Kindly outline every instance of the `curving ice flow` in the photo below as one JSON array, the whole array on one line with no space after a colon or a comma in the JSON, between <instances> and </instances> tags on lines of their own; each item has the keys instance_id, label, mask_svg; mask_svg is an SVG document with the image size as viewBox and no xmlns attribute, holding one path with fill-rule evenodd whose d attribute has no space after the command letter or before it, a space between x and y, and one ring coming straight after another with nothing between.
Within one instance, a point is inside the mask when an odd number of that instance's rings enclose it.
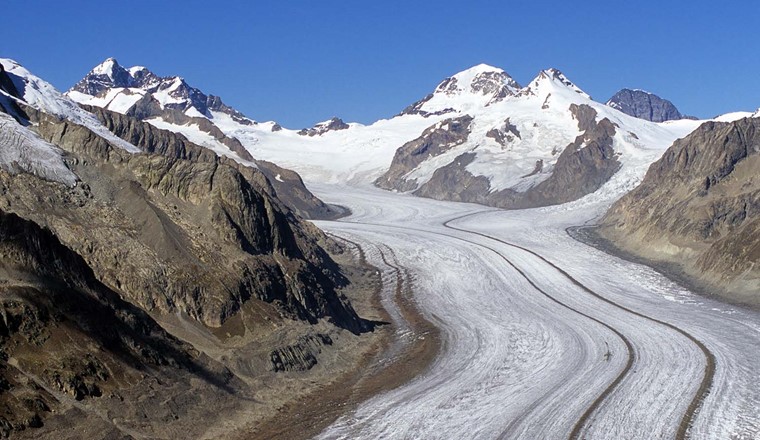
<instances>
[{"instance_id":1,"label":"curving ice flow","mask_svg":"<svg viewBox=\"0 0 760 440\"><path fill-rule=\"evenodd\" d=\"M442 331L442 351L427 372L401 387L372 398L322 432L317 438L328 439L425 438L621 439L681 438L752 439L760 437L760 325L760 314L695 296L647 267L623 261L575 241L567 235L564 228L589 221L604 211L606 204L592 199L558 207L516 211L502 211L475 205L440 202L363 187L316 185L312 188L327 201L351 207L353 215L338 222L317 222L322 229L362 244L370 261L383 268L379 255L383 248L414 275L415 299L423 311Z\"/></svg>"}]
</instances>

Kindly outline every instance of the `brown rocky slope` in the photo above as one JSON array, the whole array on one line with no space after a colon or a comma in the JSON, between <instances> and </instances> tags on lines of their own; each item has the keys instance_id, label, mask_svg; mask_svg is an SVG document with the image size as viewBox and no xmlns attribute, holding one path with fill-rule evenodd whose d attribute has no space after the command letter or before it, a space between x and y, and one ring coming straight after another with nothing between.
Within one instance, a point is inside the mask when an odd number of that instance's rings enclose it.
<instances>
[{"instance_id":1,"label":"brown rocky slope","mask_svg":"<svg viewBox=\"0 0 760 440\"><path fill-rule=\"evenodd\" d=\"M759 118L746 118L732 123L707 122L688 136L675 142L660 159L651 166L640 186L615 203L601 221L600 234L622 249L649 260L678 264L692 278L707 286L709 291L738 302L760 305L760 199L760 122Z\"/></svg>"},{"instance_id":2,"label":"brown rocky slope","mask_svg":"<svg viewBox=\"0 0 760 440\"><path fill-rule=\"evenodd\" d=\"M343 375L379 343L357 335L373 327L358 316L344 293L350 280L322 247L340 248L311 224L300 219L279 197L265 172L218 156L179 135L161 130L127 116L103 113L97 116L114 133L138 147L142 152L128 153L86 127L28 106L20 93L4 88L0 108L7 123L0 127L0 139L10 143L21 125L60 149L66 166L77 176L72 184L44 178L37 168L6 167L0 173L0 399L0 436L47 438L196 438L210 431L220 438L242 420L246 426L274 415L285 402Z\"/></svg>"}]
</instances>

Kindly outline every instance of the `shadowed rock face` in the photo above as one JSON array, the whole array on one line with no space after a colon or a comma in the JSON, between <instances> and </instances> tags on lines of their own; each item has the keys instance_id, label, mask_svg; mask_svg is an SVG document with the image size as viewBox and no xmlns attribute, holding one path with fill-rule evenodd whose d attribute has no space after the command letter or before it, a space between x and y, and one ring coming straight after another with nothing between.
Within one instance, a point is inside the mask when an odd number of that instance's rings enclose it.
<instances>
[{"instance_id":1,"label":"shadowed rock face","mask_svg":"<svg viewBox=\"0 0 760 440\"><path fill-rule=\"evenodd\" d=\"M570 109L584 133L580 135L562 151L550 175L547 179L524 191L509 189L492 192L487 178L483 176L474 176L465 168L475 159L475 153L464 153L447 165L436 170L430 180L414 191L415 195L436 199L478 203L508 209L520 209L564 203L577 199L597 190L619 170L620 164L612 147L615 126L607 119L596 122L597 112L589 106L572 104ZM400 190L410 189L403 179L383 180L389 177L403 176L422 161L400 160L395 159L388 173L376 182L377 186L386 187L387 182L402 182L391 187ZM507 136L520 136L507 120L503 129L488 135L506 140ZM540 172L544 164L539 161L532 174ZM414 145L425 146L417 139ZM408 157L408 150L403 157Z\"/></svg>"},{"instance_id":2,"label":"shadowed rock face","mask_svg":"<svg viewBox=\"0 0 760 440\"><path fill-rule=\"evenodd\" d=\"M661 98L656 95L640 90L622 89L607 101L607 105L631 116L654 122L661 122L687 118L678 111L678 109L669 101Z\"/></svg>"},{"instance_id":3,"label":"shadowed rock face","mask_svg":"<svg viewBox=\"0 0 760 440\"><path fill-rule=\"evenodd\" d=\"M760 182L757 171L760 166L760 118L747 118L731 123L707 122L684 139L678 140L668 149L660 160L651 165L641 185L614 204L601 222L600 233L622 248L645 258L680 264L689 275L713 288L715 292L735 300L760 305L760 270L757 264L760 259Z\"/></svg>"}]
</instances>

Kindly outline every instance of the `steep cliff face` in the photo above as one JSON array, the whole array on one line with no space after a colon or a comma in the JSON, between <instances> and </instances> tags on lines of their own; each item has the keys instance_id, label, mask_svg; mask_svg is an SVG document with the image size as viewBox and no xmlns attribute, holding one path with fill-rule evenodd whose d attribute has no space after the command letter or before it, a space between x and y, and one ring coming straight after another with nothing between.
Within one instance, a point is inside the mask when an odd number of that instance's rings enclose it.
<instances>
[{"instance_id":1,"label":"steep cliff face","mask_svg":"<svg viewBox=\"0 0 760 440\"><path fill-rule=\"evenodd\" d=\"M684 139L676 141L659 160L651 166L640 186L613 205L602 221L601 234L622 248L649 259L678 263L690 275L711 287L714 292L742 302L760 304L760 272L757 264L760 260L760 180L756 171L760 165L760 118L746 118L732 123L707 122Z\"/></svg>"}]
</instances>

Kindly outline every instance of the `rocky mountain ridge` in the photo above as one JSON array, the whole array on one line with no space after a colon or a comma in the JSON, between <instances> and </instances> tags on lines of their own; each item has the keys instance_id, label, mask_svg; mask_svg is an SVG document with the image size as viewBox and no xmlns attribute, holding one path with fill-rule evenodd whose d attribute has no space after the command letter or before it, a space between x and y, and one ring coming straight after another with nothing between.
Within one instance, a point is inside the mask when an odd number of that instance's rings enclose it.
<instances>
[{"instance_id":1,"label":"rocky mountain ridge","mask_svg":"<svg viewBox=\"0 0 760 440\"><path fill-rule=\"evenodd\" d=\"M216 418L208 415L208 405L228 414L249 407L257 390L249 386L265 374L275 374L270 354L285 349L278 365L284 371L309 369L347 340L345 334L359 334L370 328L340 291L349 282L321 245L336 247L320 230L296 216L280 199L273 181L296 178L272 164L278 174L271 179L263 170L222 157L176 133L162 130L133 117L97 108L81 108L11 60L0 60L0 144L8 159L0 169L0 281L4 294L0 344L0 396L7 411L0 415L0 434L35 428L51 439L62 430L86 429L98 437L121 435L161 437L200 436ZM216 341L213 349L182 342L161 327L177 320L183 324L171 329L193 341ZM336 343L315 351L309 335L316 334ZM236 343L220 351L234 333ZM169 408L161 405L167 398L176 403ZM191 422L202 414L203 424ZM107 413L108 424L98 419Z\"/></svg>"},{"instance_id":2,"label":"rocky mountain ridge","mask_svg":"<svg viewBox=\"0 0 760 440\"><path fill-rule=\"evenodd\" d=\"M102 118L104 112L94 112L95 107L148 122L159 128L166 129L180 125L184 130L174 130L196 144L209 149L220 156L228 157L242 164L259 169L266 175L277 194L289 207L304 218L332 219L340 213L311 194L297 173L278 166L270 161L258 160L234 137L225 135L213 122L214 114L227 117L239 124L246 126L258 124L236 110L225 105L218 96L208 95L190 86L180 77L159 77L144 67L138 66L125 69L112 57L97 66L65 94Z\"/></svg>"},{"instance_id":3,"label":"rocky mountain ridge","mask_svg":"<svg viewBox=\"0 0 760 440\"><path fill-rule=\"evenodd\" d=\"M750 117L731 122L707 122L685 138L677 141L649 169L641 185L623 197L611 207L601 222L600 234L624 250L653 261L677 264L691 277L708 286L707 290L736 301L756 305L760 304L760 273L756 264L760 259L760 183L756 171L760 163L760 118Z\"/></svg>"}]
</instances>

